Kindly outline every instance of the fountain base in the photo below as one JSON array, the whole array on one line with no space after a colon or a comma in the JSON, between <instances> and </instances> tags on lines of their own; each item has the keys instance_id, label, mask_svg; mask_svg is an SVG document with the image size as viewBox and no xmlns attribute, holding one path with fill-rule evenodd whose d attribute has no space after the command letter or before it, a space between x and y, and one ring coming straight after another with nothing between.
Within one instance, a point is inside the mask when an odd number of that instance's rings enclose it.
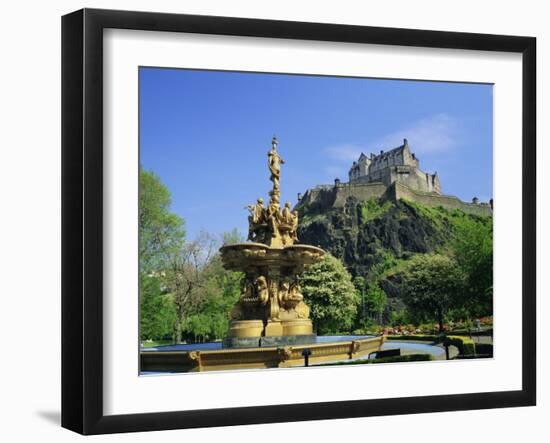
<instances>
[{"instance_id":1,"label":"fountain base","mask_svg":"<svg viewBox=\"0 0 550 443\"><path fill-rule=\"evenodd\" d=\"M239 349L272 347L289 346L298 345L315 344L317 339L317 334L310 334L308 335L280 336L275 336L255 338L242 338L226 337L222 343L222 349Z\"/></svg>"},{"instance_id":2,"label":"fountain base","mask_svg":"<svg viewBox=\"0 0 550 443\"><path fill-rule=\"evenodd\" d=\"M295 335L273 336L268 336L260 338L260 347L275 347L296 345L315 344L317 339L317 334L309 334L307 335Z\"/></svg>"},{"instance_id":3,"label":"fountain base","mask_svg":"<svg viewBox=\"0 0 550 443\"><path fill-rule=\"evenodd\" d=\"M186 372L243 369L277 368L304 366L304 350L310 350L309 361L310 365L350 360L360 358L368 358L369 354L379 351L385 340L385 336L375 336L325 337L319 336L316 343L288 345L254 347L246 348L222 349L222 342L193 345L183 345L163 346L156 348L145 348L141 350L141 371L162 372ZM292 337L282 337L288 340Z\"/></svg>"},{"instance_id":4,"label":"fountain base","mask_svg":"<svg viewBox=\"0 0 550 443\"><path fill-rule=\"evenodd\" d=\"M227 336L223 342L223 348L241 348L283 346L315 343L316 336L313 332L312 322L309 318L310 309L305 302L300 288L299 277L306 267L320 261L325 253L322 249L308 245L290 245L282 247L271 247L265 244L248 242L223 246L220 250L225 269L243 272L244 276L240 297L231 312L231 322Z\"/></svg>"},{"instance_id":5,"label":"fountain base","mask_svg":"<svg viewBox=\"0 0 550 443\"><path fill-rule=\"evenodd\" d=\"M261 320L232 320L228 335L223 341L223 348L243 348L273 346L315 343L317 334L313 334L311 320L307 319L293 319L284 321L269 320L265 323Z\"/></svg>"}]
</instances>

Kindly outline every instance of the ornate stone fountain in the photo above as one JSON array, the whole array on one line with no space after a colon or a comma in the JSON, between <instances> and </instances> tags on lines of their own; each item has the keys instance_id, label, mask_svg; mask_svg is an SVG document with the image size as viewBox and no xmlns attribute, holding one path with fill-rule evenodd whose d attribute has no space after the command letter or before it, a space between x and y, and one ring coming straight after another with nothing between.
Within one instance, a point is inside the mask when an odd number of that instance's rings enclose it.
<instances>
[{"instance_id":1,"label":"ornate stone fountain","mask_svg":"<svg viewBox=\"0 0 550 443\"><path fill-rule=\"evenodd\" d=\"M230 348L245 347L281 346L295 344L314 343L316 339L309 316L309 309L301 292L299 276L306 267L320 261L324 254L323 250L314 246L297 244L298 212L291 210L291 205L288 201L281 211L280 204L280 182L281 166L284 162L277 151L277 141L275 136L272 141L272 147L268 154L268 165L270 173L270 179L273 183L268 206L264 207L263 199L259 198L256 204L247 206L250 213L248 242L223 246L220 250L224 268L245 273L241 294L231 313L231 322L228 335L224 341L224 347Z\"/></svg>"},{"instance_id":2,"label":"ornate stone fountain","mask_svg":"<svg viewBox=\"0 0 550 443\"><path fill-rule=\"evenodd\" d=\"M219 342L190 345L180 344L143 349L140 353L142 371L166 371L175 372L292 367L305 365L304 355L308 355L310 364L328 363L367 356L379 350L385 340L385 336L351 336L317 337L313 333L308 307L301 292L299 275L308 266L320 261L324 254L323 250L314 246L297 244L298 213L291 210L291 203L286 203L284 209L280 209L280 166L284 163L277 151L277 140L273 138L272 147L268 154L268 164L273 184L268 207L264 207L263 200L258 198L256 205L247 206L250 212L248 242L223 246L220 250L224 266L228 269L245 273L239 300L232 309L230 329L222 347Z\"/></svg>"}]
</instances>

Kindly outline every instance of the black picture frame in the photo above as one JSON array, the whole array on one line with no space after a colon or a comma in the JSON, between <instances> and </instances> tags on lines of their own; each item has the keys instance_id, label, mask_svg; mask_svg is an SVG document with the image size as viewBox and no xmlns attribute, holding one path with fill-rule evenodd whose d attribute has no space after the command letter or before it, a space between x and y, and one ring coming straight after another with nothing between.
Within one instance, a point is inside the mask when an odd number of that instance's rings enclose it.
<instances>
[{"instance_id":1,"label":"black picture frame","mask_svg":"<svg viewBox=\"0 0 550 443\"><path fill-rule=\"evenodd\" d=\"M326 419L526 406L536 405L536 84L536 38L526 37L416 30L192 15L83 9L62 17L62 426L83 434L96 434ZM522 222L522 390L512 391L298 404L275 405L106 416L103 412L102 272L103 262L103 147L103 88L103 30L108 28L326 41L509 52L522 54L523 75L522 120Z\"/></svg>"}]
</instances>

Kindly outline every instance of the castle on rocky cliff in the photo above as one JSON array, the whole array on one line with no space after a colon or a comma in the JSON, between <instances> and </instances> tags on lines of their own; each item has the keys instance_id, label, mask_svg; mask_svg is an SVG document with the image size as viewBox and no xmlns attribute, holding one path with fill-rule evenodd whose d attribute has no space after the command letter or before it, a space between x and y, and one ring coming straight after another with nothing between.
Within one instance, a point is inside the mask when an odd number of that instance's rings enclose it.
<instances>
[{"instance_id":1,"label":"castle on rocky cliff","mask_svg":"<svg viewBox=\"0 0 550 443\"><path fill-rule=\"evenodd\" d=\"M333 185L319 185L312 189L306 191L304 195L298 194L297 210L306 205L310 207L318 206L322 208L343 207L350 196L360 201L365 201L375 198L385 201L389 200L394 201L401 199L411 200L432 207L442 206L447 209L459 209L467 213L475 214L483 216L492 216L492 202L480 202L475 196L470 203L463 202L455 196L443 195L441 185L437 172L431 174L421 171L418 158L411 152L407 139L404 139L402 145L388 151L382 151L377 155L371 153L368 157L363 152L349 169L349 182L345 183L336 178Z\"/></svg>"},{"instance_id":2,"label":"castle on rocky cliff","mask_svg":"<svg viewBox=\"0 0 550 443\"><path fill-rule=\"evenodd\" d=\"M357 161L354 161L349 173L349 181L351 184L368 183L375 183L379 182L388 187L395 182L399 182L413 189L425 192L432 192L437 194L441 194L441 187L437 172L434 174L430 174L422 172L419 167L419 162L414 153L411 153L407 139L404 139L403 145L385 152L381 150L379 156L371 153L369 157L362 153Z\"/></svg>"}]
</instances>

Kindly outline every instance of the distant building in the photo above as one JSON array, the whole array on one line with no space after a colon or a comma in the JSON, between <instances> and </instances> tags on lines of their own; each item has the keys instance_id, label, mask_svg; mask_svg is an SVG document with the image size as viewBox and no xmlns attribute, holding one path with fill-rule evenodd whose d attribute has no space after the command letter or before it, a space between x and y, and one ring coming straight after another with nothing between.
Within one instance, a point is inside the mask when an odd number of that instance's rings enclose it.
<instances>
[{"instance_id":1,"label":"distant building","mask_svg":"<svg viewBox=\"0 0 550 443\"><path fill-rule=\"evenodd\" d=\"M298 196L297 210L304 206L315 207L322 209L328 209L334 207L344 207L350 197L362 202L374 198L384 201L397 201L401 199L415 201L431 207L440 206L449 209L459 209L467 213L485 216L492 216L493 205L491 199L490 203L480 202L478 198L474 197L471 203L464 202L454 196L442 194L441 184L437 172L431 174L423 172L419 166L419 159L411 152L407 139L403 139L403 145L385 152L381 150L378 155L372 154L368 156L363 153L359 156L358 160L353 162L348 174L349 182L345 183L336 178L333 185L318 185Z\"/></svg>"},{"instance_id":2,"label":"distant building","mask_svg":"<svg viewBox=\"0 0 550 443\"><path fill-rule=\"evenodd\" d=\"M385 152L381 150L379 155L371 154L367 157L363 152L357 161L355 161L349 171L349 183L351 184L380 182L389 187L393 182L398 182L403 184L414 190L441 194L441 185L437 173L430 174L422 172L419 167L419 160L410 150L407 139L404 139L403 145Z\"/></svg>"}]
</instances>

